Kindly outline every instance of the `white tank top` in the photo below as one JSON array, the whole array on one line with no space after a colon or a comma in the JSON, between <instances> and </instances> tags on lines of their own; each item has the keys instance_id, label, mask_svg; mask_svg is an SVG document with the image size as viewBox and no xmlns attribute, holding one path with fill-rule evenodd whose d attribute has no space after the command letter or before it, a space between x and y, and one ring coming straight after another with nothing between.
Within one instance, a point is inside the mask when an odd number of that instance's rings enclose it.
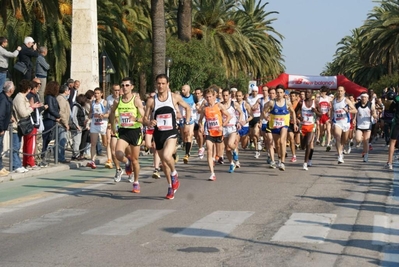
<instances>
[{"instance_id":1,"label":"white tank top","mask_svg":"<svg viewBox=\"0 0 399 267\"><path fill-rule=\"evenodd\" d=\"M261 97L262 96L258 95L255 97L252 96L252 95L247 98L247 101L251 107L255 105L258 99L261 98ZM257 109L253 110L252 111L254 117L260 117L261 113L260 106L260 104Z\"/></svg>"},{"instance_id":2,"label":"white tank top","mask_svg":"<svg viewBox=\"0 0 399 267\"><path fill-rule=\"evenodd\" d=\"M356 127L359 129L363 130L367 130L371 129L372 123L371 114L371 110L369 102L364 106L360 105L359 105L357 109L356 120Z\"/></svg>"},{"instance_id":3,"label":"white tank top","mask_svg":"<svg viewBox=\"0 0 399 267\"><path fill-rule=\"evenodd\" d=\"M308 108L305 103L305 101L303 102L301 110L303 120L302 121L302 125L311 125L315 123L315 115L314 111L311 110L314 108L315 108L315 103L313 99L311 107Z\"/></svg>"}]
</instances>

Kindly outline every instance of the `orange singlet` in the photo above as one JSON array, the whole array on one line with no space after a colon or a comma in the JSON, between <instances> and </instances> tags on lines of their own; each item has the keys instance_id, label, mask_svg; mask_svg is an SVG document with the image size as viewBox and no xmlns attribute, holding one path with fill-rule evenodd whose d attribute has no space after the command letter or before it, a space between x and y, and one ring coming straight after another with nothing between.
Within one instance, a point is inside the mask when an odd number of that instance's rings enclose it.
<instances>
[{"instance_id":1,"label":"orange singlet","mask_svg":"<svg viewBox=\"0 0 399 267\"><path fill-rule=\"evenodd\" d=\"M207 106L205 108L205 118L207 123L207 127L208 135L215 137L221 136L223 135L222 126L222 116L218 103L215 103L213 107Z\"/></svg>"}]
</instances>

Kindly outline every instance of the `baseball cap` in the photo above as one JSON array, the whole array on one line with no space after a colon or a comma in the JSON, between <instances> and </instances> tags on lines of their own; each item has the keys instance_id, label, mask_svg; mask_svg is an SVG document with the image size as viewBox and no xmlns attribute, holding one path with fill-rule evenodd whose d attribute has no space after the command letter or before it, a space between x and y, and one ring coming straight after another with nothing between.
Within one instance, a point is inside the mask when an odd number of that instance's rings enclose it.
<instances>
[{"instance_id":1,"label":"baseball cap","mask_svg":"<svg viewBox=\"0 0 399 267\"><path fill-rule=\"evenodd\" d=\"M28 36L26 38L25 36L24 43L24 44L33 43L34 43L34 39L32 37Z\"/></svg>"},{"instance_id":2,"label":"baseball cap","mask_svg":"<svg viewBox=\"0 0 399 267\"><path fill-rule=\"evenodd\" d=\"M253 86L252 89L252 91L257 91L258 93L259 89L258 86Z\"/></svg>"},{"instance_id":3,"label":"baseball cap","mask_svg":"<svg viewBox=\"0 0 399 267\"><path fill-rule=\"evenodd\" d=\"M231 88L230 91L233 92L237 92L239 90L236 88Z\"/></svg>"}]
</instances>

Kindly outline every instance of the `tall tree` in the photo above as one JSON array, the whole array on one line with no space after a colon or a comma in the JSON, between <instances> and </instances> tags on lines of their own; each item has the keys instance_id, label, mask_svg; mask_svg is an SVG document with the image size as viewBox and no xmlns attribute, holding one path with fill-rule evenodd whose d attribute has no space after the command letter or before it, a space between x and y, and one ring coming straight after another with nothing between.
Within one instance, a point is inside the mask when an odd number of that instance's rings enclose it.
<instances>
[{"instance_id":1,"label":"tall tree","mask_svg":"<svg viewBox=\"0 0 399 267\"><path fill-rule=\"evenodd\" d=\"M192 28L192 1L190 0L179 0L179 3L177 17L178 23L177 21L178 27L178 38L183 41L187 42L191 40Z\"/></svg>"},{"instance_id":2,"label":"tall tree","mask_svg":"<svg viewBox=\"0 0 399 267\"><path fill-rule=\"evenodd\" d=\"M151 11L152 31L153 35L152 44L153 44L152 51L152 80L155 81L155 77L159 74L165 73L165 67L166 45L165 17L164 4L164 0L151 0Z\"/></svg>"}]
</instances>

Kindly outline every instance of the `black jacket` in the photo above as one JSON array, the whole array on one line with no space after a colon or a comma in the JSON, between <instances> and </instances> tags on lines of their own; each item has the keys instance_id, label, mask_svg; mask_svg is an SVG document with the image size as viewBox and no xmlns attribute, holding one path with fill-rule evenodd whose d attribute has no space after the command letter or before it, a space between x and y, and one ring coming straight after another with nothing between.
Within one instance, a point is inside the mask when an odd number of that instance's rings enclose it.
<instances>
[{"instance_id":1,"label":"black jacket","mask_svg":"<svg viewBox=\"0 0 399 267\"><path fill-rule=\"evenodd\" d=\"M6 95L4 91L1 93L0 94L0 132L5 131L7 131L10 123L11 119L13 104L12 99Z\"/></svg>"},{"instance_id":2,"label":"black jacket","mask_svg":"<svg viewBox=\"0 0 399 267\"><path fill-rule=\"evenodd\" d=\"M18 61L25 63L28 69L32 69L32 63L31 61L32 57L38 57L39 55L39 53L31 48L29 48L24 44L21 46L21 50L19 52L18 57Z\"/></svg>"},{"instance_id":3,"label":"black jacket","mask_svg":"<svg viewBox=\"0 0 399 267\"><path fill-rule=\"evenodd\" d=\"M56 98L57 97L55 97L51 95L46 95L45 97L45 101L44 103L48 105L48 107L43 113L43 120L51 120L55 121L56 119L60 118L60 110L58 102Z\"/></svg>"},{"instance_id":4,"label":"black jacket","mask_svg":"<svg viewBox=\"0 0 399 267\"><path fill-rule=\"evenodd\" d=\"M32 100L30 99L33 98L33 102L35 103L40 102L39 99L38 95L31 92L29 92L26 97L27 97L28 100ZM31 114L31 116L34 122L37 123L38 121L38 119L36 115L36 109L34 109L34 110ZM42 107L36 108L39 110L39 114L45 109L43 105Z\"/></svg>"}]
</instances>

